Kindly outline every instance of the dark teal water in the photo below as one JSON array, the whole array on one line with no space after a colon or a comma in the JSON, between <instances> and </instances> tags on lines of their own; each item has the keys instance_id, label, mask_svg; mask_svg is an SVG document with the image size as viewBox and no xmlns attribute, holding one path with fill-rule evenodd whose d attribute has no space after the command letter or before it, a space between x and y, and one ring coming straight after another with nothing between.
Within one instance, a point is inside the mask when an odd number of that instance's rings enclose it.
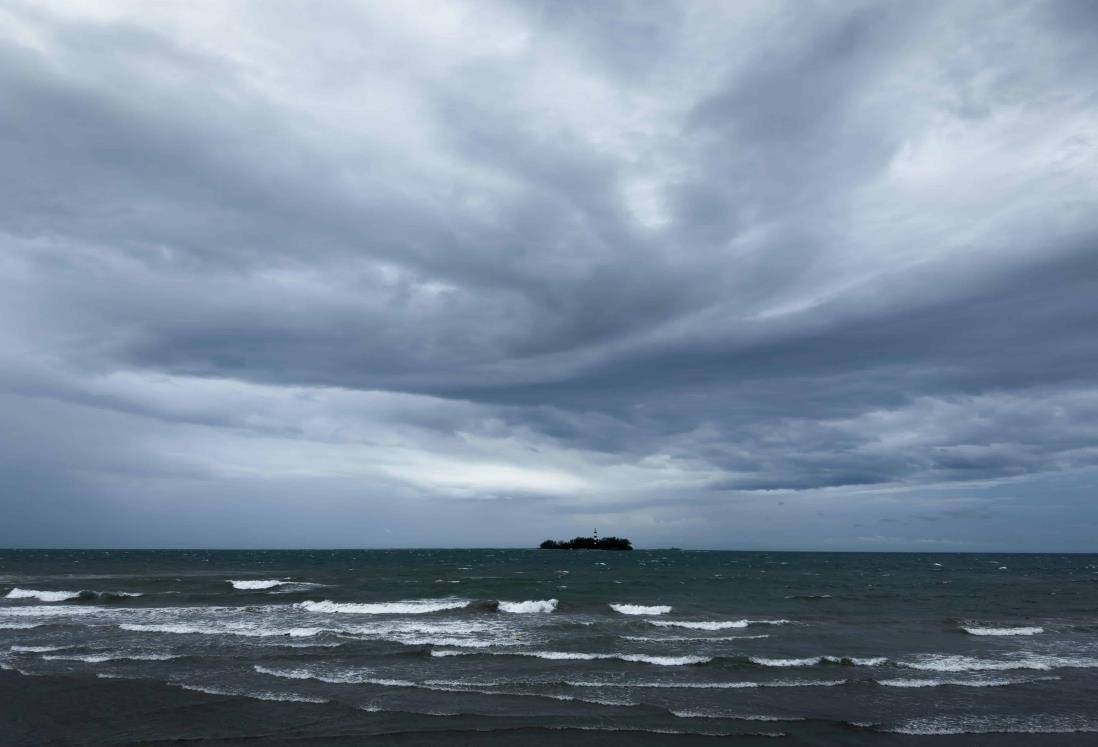
<instances>
[{"instance_id":1,"label":"dark teal water","mask_svg":"<svg viewBox=\"0 0 1098 747\"><path fill-rule=\"evenodd\" d=\"M833 554L648 551L425 550L421 551L0 551L0 666L29 674L80 672L111 678L151 679L184 687L280 701L329 701L378 714L390 730L421 725L424 718L452 720L463 728L492 729L496 724L702 734L762 733L884 744L894 734L999 733L1025 735L1098 732L1098 555Z\"/></svg>"}]
</instances>

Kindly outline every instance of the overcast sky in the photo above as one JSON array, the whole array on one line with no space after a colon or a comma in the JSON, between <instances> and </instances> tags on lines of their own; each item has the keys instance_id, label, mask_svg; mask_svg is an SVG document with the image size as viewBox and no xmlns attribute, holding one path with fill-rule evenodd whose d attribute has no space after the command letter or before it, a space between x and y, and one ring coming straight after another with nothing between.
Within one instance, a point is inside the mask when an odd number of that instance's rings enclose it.
<instances>
[{"instance_id":1,"label":"overcast sky","mask_svg":"<svg viewBox=\"0 0 1098 747\"><path fill-rule=\"evenodd\" d=\"M631 537L638 546L923 551L1098 550L1098 2L387 2L12 2L0 11L0 546L256 547L523 546L592 531Z\"/></svg>"}]
</instances>

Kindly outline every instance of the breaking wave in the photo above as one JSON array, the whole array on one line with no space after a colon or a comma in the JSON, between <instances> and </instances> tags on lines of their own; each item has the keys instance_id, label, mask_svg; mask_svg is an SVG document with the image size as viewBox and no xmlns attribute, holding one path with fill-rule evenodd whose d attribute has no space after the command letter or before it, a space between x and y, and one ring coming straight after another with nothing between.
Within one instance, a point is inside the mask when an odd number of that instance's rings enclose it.
<instances>
[{"instance_id":1,"label":"breaking wave","mask_svg":"<svg viewBox=\"0 0 1098 747\"><path fill-rule=\"evenodd\" d=\"M699 656L657 656L637 654L568 652L554 651L475 652L466 651L432 650L430 655L438 657L469 655L519 656L532 657L548 660L580 660L584 661L599 660L617 660L638 663L644 663L662 666L677 666L703 664L711 661L713 657Z\"/></svg>"},{"instance_id":2,"label":"breaking wave","mask_svg":"<svg viewBox=\"0 0 1098 747\"><path fill-rule=\"evenodd\" d=\"M789 716L753 715L730 714L691 710L670 710L669 712L676 717L685 718L707 718L750 721L784 722L805 721L805 717Z\"/></svg>"},{"instance_id":3,"label":"breaking wave","mask_svg":"<svg viewBox=\"0 0 1098 747\"><path fill-rule=\"evenodd\" d=\"M660 615L670 613L672 609L672 606L662 605L648 606L628 604L616 604L610 603L609 607L620 614L633 615Z\"/></svg>"},{"instance_id":4,"label":"breaking wave","mask_svg":"<svg viewBox=\"0 0 1098 747\"><path fill-rule=\"evenodd\" d=\"M75 661L79 661L87 663L100 663L110 661L132 660L137 661L163 661L178 658L182 655L168 654L143 654L117 652L113 653L85 655L43 655L42 660Z\"/></svg>"},{"instance_id":5,"label":"breaking wave","mask_svg":"<svg viewBox=\"0 0 1098 747\"><path fill-rule=\"evenodd\" d=\"M1098 668L1098 659L1079 657L1042 656L1030 655L1018 658L994 660L957 655L930 655L911 662L898 662L899 666L925 671L947 672L1029 670L1047 671L1057 667L1072 668Z\"/></svg>"},{"instance_id":6,"label":"breaking wave","mask_svg":"<svg viewBox=\"0 0 1098 747\"><path fill-rule=\"evenodd\" d=\"M749 661L755 665L770 667L805 667L823 664L834 664L850 666L880 666L887 663L888 659L884 657L869 657L863 658L855 657L817 656L802 658L776 658L750 657Z\"/></svg>"},{"instance_id":7,"label":"breaking wave","mask_svg":"<svg viewBox=\"0 0 1098 747\"><path fill-rule=\"evenodd\" d=\"M757 682L753 681L713 682L615 682L593 681L567 681L563 684L573 687L605 688L607 687L624 688L671 689L744 689L767 688L802 687L829 687L845 685L847 680L796 680Z\"/></svg>"},{"instance_id":8,"label":"breaking wave","mask_svg":"<svg viewBox=\"0 0 1098 747\"><path fill-rule=\"evenodd\" d=\"M503 612L520 614L531 613L549 613L554 611L558 605L558 599L550 599L546 600L531 600L520 602L513 602L499 601L498 605L498 609Z\"/></svg>"},{"instance_id":9,"label":"breaking wave","mask_svg":"<svg viewBox=\"0 0 1098 747\"><path fill-rule=\"evenodd\" d=\"M424 599L382 603L339 603L326 600L318 602L308 601L297 603L295 607L313 612L356 614L422 614L464 608L470 604L470 600L452 599Z\"/></svg>"},{"instance_id":10,"label":"breaking wave","mask_svg":"<svg viewBox=\"0 0 1098 747\"><path fill-rule=\"evenodd\" d=\"M651 620L647 623L661 627L676 627L681 628L713 631L736 628L746 628L749 624L747 620L727 621L673 621Z\"/></svg>"},{"instance_id":11,"label":"breaking wave","mask_svg":"<svg viewBox=\"0 0 1098 747\"><path fill-rule=\"evenodd\" d=\"M275 580L230 580L226 581L235 589L242 590L260 590L272 588L289 583L285 581Z\"/></svg>"},{"instance_id":12,"label":"breaking wave","mask_svg":"<svg viewBox=\"0 0 1098 747\"><path fill-rule=\"evenodd\" d=\"M238 696L267 701L312 703L317 704L329 703L326 699L307 696L291 693L282 693L270 691L255 691L226 689L186 683L172 682L171 684L180 688L213 695Z\"/></svg>"},{"instance_id":13,"label":"breaking wave","mask_svg":"<svg viewBox=\"0 0 1098 747\"><path fill-rule=\"evenodd\" d=\"M785 619L741 619L730 621L681 621L659 620L647 620L649 624L661 627L673 627L689 629L713 631L728 629L739 629L754 625L790 625L792 621Z\"/></svg>"},{"instance_id":14,"label":"breaking wave","mask_svg":"<svg viewBox=\"0 0 1098 747\"><path fill-rule=\"evenodd\" d=\"M730 636L717 637L707 636L643 636L621 635L617 637L627 640L653 642L682 641L700 641L715 642L739 640L752 640L769 638L769 634L760 634L756 635Z\"/></svg>"},{"instance_id":15,"label":"breaking wave","mask_svg":"<svg viewBox=\"0 0 1098 747\"><path fill-rule=\"evenodd\" d=\"M150 624L124 623L117 626L121 629L133 632L212 635L232 635L246 637L273 637L278 636L301 637L312 637L330 629L318 627L277 629L238 626L232 627L186 624Z\"/></svg>"},{"instance_id":16,"label":"breaking wave","mask_svg":"<svg viewBox=\"0 0 1098 747\"><path fill-rule=\"evenodd\" d=\"M22 599L35 598L45 602L58 602L73 599L80 597L81 591L45 591L28 589L14 588L5 597L9 599Z\"/></svg>"},{"instance_id":17,"label":"breaking wave","mask_svg":"<svg viewBox=\"0 0 1098 747\"><path fill-rule=\"evenodd\" d=\"M1043 628L1038 626L1020 627L976 627L962 626L962 630L970 635L983 636L1029 636L1039 634L1044 632Z\"/></svg>"},{"instance_id":18,"label":"breaking wave","mask_svg":"<svg viewBox=\"0 0 1098 747\"><path fill-rule=\"evenodd\" d=\"M881 728L877 730L901 734L920 735L946 735L1012 733L1045 734L1066 733L1089 733L1098 732L1098 722L1091 717L1080 715L1049 715L1015 716L981 715L941 716L913 719L894 726Z\"/></svg>"},{"instance_id":19,"label":"breaking wave","mask_svg":"<svg viewBox=\"0 0 1098 747\"><path fill-rule=\"evenodd\" d=\"M138 597L143 594L135 592L100 592L91 590L71 591L47 591L28 589L14 588L4 597L10 599L37 599L44 602L59 602L72 600L89 601L117 601L125 598Z\"/></svg>"},{"instance_id":20,"label":"breaking wave","mask_svg":"<svg viewBox=\"0 0 1098 747\"><path fill-rule=\"evenodd\" d=\"M1059 680L1059 677L1040 677L1028 679L981 679L975 680L953 679L913 679L903 678L876 680L877 684L882 686L904 688L919 688L949 686L974 687L980 688L987 687L997 687L1024 684L1034 682Z\"/></svg>"}]
</instances>

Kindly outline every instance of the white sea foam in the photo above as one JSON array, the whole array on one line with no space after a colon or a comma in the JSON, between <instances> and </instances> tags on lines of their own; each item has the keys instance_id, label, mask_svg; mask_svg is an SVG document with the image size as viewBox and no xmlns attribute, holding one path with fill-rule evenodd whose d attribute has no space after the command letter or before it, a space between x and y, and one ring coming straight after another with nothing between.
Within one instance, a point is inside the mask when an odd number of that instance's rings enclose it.
<instances>
[{"instance_id":1,"label":"white sea foam","mask_svg":"<svg viewBox=\"0 0 1098 747\"><path fill-rule=\"evenodd\" d=\"M975 627L963 626L962 630L969 634L979 636L1030 636L1043 633L1045 629L1036 626L1010 627Z\"/></svg>"},{"instance_id":2,"label":"white sea foam","mask_svg":"<svg viewBox=\"0 0 1098 747\"><path fill-rule=\"evenodd\" d=\"M215 695L239 696L266 701L295 702L321 704L329 702L328 700L294 693L284 693L269 691L253 691L228 689L185 683L168 683L184 689Z\"/></svg>"},{"instance_id":3,"label":"white sea foam","mask_svg":"<svg viewBox=\"0 0 1098 747\"><path fill-rule=\"evenodd\" d=\"M246 637L273 637L278 636L301 637L309 637L317 635L331 629L318 627L284 628L266 628L258 626L228 625L201 625L181 623L151 624L125 623L118 625L121 629L133 632L212 635L232 635Z\"/></svg>"},{"instance_id":4,"label":"white sea foam","mask_svg":"<svg viewBox=\"0 0 1098 747\"><path fill-rule=\"evenodd\" d=\"M29 589L13 588L6 596L6 598L13 599L20 599L35 598L45 602L58 602L78 598L81 592L79 591L45 591Z\"/></svg>"},{"instance_id":5,"label":"white sea foam","mask_svg":"<svg viewBox=\"0 0 1098 747\"><path fill-rule=\"evenodd\" d=\"M31 629L39 627L44 624L38 623L22 623L0 622L0 630L22 630Z\"/></svg>"},{"instance_id":6,"label":"white sea foam","mask_svg":"<svg viewBox=\"0 0 1098 747\"><path fill-rule=\"evenodd\" d=\"M888 687L907 688L920 688L946 686L974 687L978 688L1007 686L1034 682L1059 680L1059 677L1041 677L1026 679L1003 679L999 678L985 679L915 679L903 678L876 680L877 684Z\"/></svg>"},{"instance_id":7,"label":"white sea foam","mask_svg":"<svg viewBox=\"0 0 1098 747\"><path fill-rule=\"evenodd\" d=\"M612 604L608 605L615 611L622 614L631 615L660 615L670 613L672 609L672 606L662 605L647 606L628 604Z\"/></svg>"},{"instance_id":8,"label":"white sea foam","mask_svg":"<svg viewBox=\"0 0 1098 747\"><path fill-rule=\"evenodd\" d=\"M227 583L231 584L234 589L241 590L260 590L273 588L289 582L278 580L228 580Z\"/></svg>"},{"instance_id":9,"label":"white sea foam","mask_svg":"<svg viewBox=\"0 0 1098 747\"><path fill-rule=\"evenodd\" d=\"M749 661L760 666L775 667L802 667L811 666L822 662L822 657L798 658L772 658L750 657Z\"/></svg>"},{"instance_id":10,"label":"white sea foam","mask_svg":"<svg viewBox=\"0 0 1098 747\"><path fill-rule=\"evenodd\" d=\"M62 650L71 647L65 646L30 646L14 645L10 647L10 651L18 653L41 653Z\"/></svg>"},{"instance_id":11,"label":"white sea foam","mask_svg":"<svg viewBox=\"0 0 1098 747\"><path fill-rule=\"evenodd\" d=\"M333 684L369 684L388 687L420 687L418 683L406 680L370 677L355 673L343 673L335 672L323 674L304 669L276 669L254 664L253 669L257 672L266 675L288 679L302 680L311 679Z\"/></svg>"},{"instance_id":12,"label":"white sea foam","mask_svg":"<svg viewBox=\"0 0 1098 747\"><path fill-rule=\"evenodd\" d=\"M792 658L776 658L750 657L749 661L760 666L775 667L804 667L817 665L825 663L855 666L879 666L888 662L886 657L864 657L816 656L818 657Z\"/></svg>"},{"instance_id":13,"label":"white sea foam","mask_svg":"<svg viewBox=\"0 0 1098 747\"><path fill-rule=\"evenodd\" d=\"M114 653L85 655L45 655L40 658L45 660L78 661L89 663L100 663L110 661L130 660L139 661L161 661L180 658L180 655L168 654L146 654L115 652Z\"/></svg>"},{"instance_id":14,"label":"white sea foam","mask_svg":"<svg viewBox=\"0 0 1098 747\"><path fill-rule=\"evenodd\" d=\"M11 607L0 608L0 618L25 617L66 617L76 615L87 615L106 611L108 608L92 606L64 605L59 606L51 605L32 605L34 606Z\"/></svg>"},{"instance_id":15,"label":"white sea foam","mask_svg":"<svg viewBox=\"0 0 1098 747\"><path fill-rule=\"evenodd\" d=\"M941 716L913 719L895 726L879 729L887 732L915 735L941 735L1019 733L1038 734L1073 733L1098 733L1098 723L1092 716L1080 715L1061 715L1043 714L1024 716L965 714L952 716Z\"/></svg>"},{"instance_id":16,"label":"white sea foam","mask_svg":"<svg viewBox=\"0 0 1098 747\"><path fill-rule=\"evenodd\" d=\"M671 710L670 713L681 718L710 718L719 719L774 722L779 721L785 722L800 721L806 720L803 717L785 716L726 714L728 713L688 710Z\"/></svg>"},{"instance_id":17,"label":"white sea foam","mask_svg":"<svg viewBox=\"0 0 1098 747\"><path fill-rule=\"evenodd\" d=\"M307 601L296 604L298 608L313 612L357 614L422 614L464 608L470 604L470 600L456 599L422 599L380 603L343 603L328 601Z\"/></svg>"},{"instance_id":18,"label":"white sea foam","mask_svg":"<svg viewBox=\"0 0 1098 747\"><path fill-rule=\"evenodd\" d=\"M985 659L956 655L928 655L911 662L899 662L900 666L919 670L945 672L1028 670L1046 671L1055 668L1098 668L1098 659L1086 657L1071 657L1028 654L1020 657L1008 659Z\"/></svg>"},{"instance_id":19,"label":"white sea foam","mask_svg":"<svg viewBox=\"0 0 1098 747\"><path fill-rule=\"evenodd\" d=\"M521 614L532 613L549 613L554 611L558 605L558 599L549 599L547 600L531 600L519 602L498 601L498 609L503 612Z\"/></svg>"},{"instance_id":20,"label":"white sea foam","mask_svg":"<svg viewBox=\"0 0 1098 747\"><path fill-rule=\"evenodd\" d=\"M747 620L725 621L675 621L649 620L648 623L660 627L672 627L713 631L737 628L746 628L749 624Z\"/></svg>"},{"instance_id":21,"label":"white sea foam","mask_svg":"<svg viewBox=\"0 0 1098 747\"><path fill-rule=\"evenodd\" d=\"M470 648L485 648L497 645L509 645L491 641L446 637L424 637L402 636L393 636L385 639L411 646L448 646Z\"/></svg>"},{"instance_id":22,"label":"white sea foam","mask_svg":"<svg viewBox=\"0 0 1098 747\"><path fill-rule=\"evenodd\" d=\"M743 689L766 688L803 687L827 687L840 686L846 684L848 680L802 680L758 682L752 681L710 682L618 682L596 681L567 681L563 684L573 687L605 688L607 687L624 688L671 689Z\"/></svg>"},{"instance_id":23,"label":"white sea foam","mask_svg":"<svg viewBox=\"0 0 1098 747\"><path fill-rule=\"evenodd\" d=\"M738 640L752 640L769 638L769 634L760 634L756 635L730 636L712 637L714 636L641 636L621 635L617 637L627 640L653 642L680 641L701 641L716 642Z\"/></svg>"},{"instance_id":24,"label":"white sea foam","mask_svg":"<svg viewBox=\"0 0 1098 747\"><path fill-rule=\"evenodd\" d=\"M440 657L480 654L534 657L549 660L617 660L638 663L644 663L662 666L679 666L708 663L713 657L697 656L656 656L639 654L570 652L554 651L478 652L443 650L431 650L431 656Z\"/></svg>"}]
</instances>

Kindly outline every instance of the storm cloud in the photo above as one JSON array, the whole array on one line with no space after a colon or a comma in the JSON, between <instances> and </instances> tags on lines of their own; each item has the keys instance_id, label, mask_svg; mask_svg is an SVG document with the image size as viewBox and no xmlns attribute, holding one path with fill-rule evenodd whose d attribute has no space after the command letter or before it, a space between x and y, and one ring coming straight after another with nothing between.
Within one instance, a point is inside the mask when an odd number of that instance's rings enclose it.
<instances>
[{"instance_id":1,"label":"storm cloud","mask_svg":"<svg viewBox=\"0 0 1098 747\"><path fill-rule=\"evenodd\" d=\"M601 526L642 546L969 550L1096 550L1098 467L1098 17L1089 3L518 3L16 2L0 7L0 151L0 544L18 546L524 546Z\"/></svg>"}]
</instances>

